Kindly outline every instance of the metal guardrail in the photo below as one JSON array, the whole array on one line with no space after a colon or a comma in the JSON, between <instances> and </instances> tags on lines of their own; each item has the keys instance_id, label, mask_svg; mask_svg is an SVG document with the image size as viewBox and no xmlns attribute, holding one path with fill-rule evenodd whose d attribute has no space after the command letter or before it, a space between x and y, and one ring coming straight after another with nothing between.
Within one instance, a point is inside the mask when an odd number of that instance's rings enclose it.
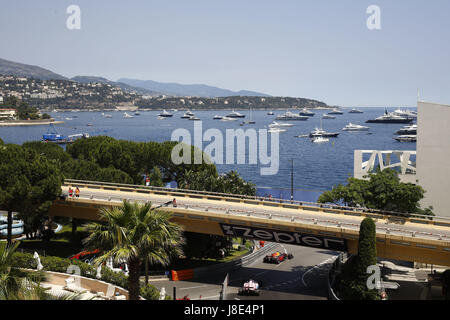
<instances>
[{"instance_id":1,"label":"metal guardrail","mask_svg":"<svg viewBox=\"0 0 450 320\"><path fill-rule=\"evenodd\" d=\"M253 196L240 195L193 190L179 189L123 184L110 183L94 181L89 181L66 179L64 185L116 191L150 193L182 197L195 198L206 198L206 200L219 200L231 202L242 202L248 204L254 204L266 206L289 208L328 213L368 217L389 220L397 219L397 222L403 223L406 222L422 224L430 224L439 226L450 227L450 217L431 216L393 212L360 208L331 205L310 202L294 201L282 199L270 199ZM242 212L252 212L246 210Z\"/></svg>"},{"instance_id":2,"label":"metal guardrail","mask_svg":"<svg viewBox=\"0 0 450 320\"><path fill-rule=\"evenodd\" d=\"M237 217L248 217L268 219L272 221L287 222L294 222L305 223L325 227L336 227L342 229L357 231L359 230L359 223L354 223L349 221L345 222L337 220L330 220L330 217L324 216L324 218L315 218L299 215L264 212L260 212L251 210L247 210L235 209L224 206L220 207L210 205L206 206L189 204L183 204L182 201L178 201L178 207L173 209L178 209L193 210L194 213L200 211L211 213L215 213L224 214ZM411 230L396 228L391 225L378 225L376 230L384 231L386 235L391 234L399 233L404 236L416 238L422 237L431 237L431 240L445 240L450 241L450 234L433 233L422 231ZM91 204L80 202L80 200L97 201L104 201L112 205L112 201L118 204L124 200L131 201L131 198L110 196L105 196L90 194L83 192L80 198L67 198L69 202L76 206L85 207L89 206L101 208L104 204ZM136 202L147 203L151 200L143 200L135 199ZM185 214L179 213L173 213L174 216L185 216ZM202 220L206 218L200 216L198 217L188 217Z\"/></svg>"}]
</instances>

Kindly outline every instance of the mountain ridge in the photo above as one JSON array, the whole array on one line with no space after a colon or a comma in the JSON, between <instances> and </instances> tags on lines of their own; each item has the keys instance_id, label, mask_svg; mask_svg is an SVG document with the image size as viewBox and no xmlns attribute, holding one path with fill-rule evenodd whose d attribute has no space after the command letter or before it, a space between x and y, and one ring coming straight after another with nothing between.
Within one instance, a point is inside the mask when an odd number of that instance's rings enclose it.
<instances>
[{"instance_id":1,"label":"mountain ridge","mask_svg":"<svg viewBox=\"0 0 450 320\"><path fill-rule=\"evenodd\" d=\"M204 84L182 84L171 82L165 83L152 80L142 80L126 78L121 78L116 81L136 87L139 87L150 90L160 92L167 95L184 96L216 97L235 96L254 96L269 97L271 96L263 93L246 90L234 91Z\"/></svg>"}]
</instances>

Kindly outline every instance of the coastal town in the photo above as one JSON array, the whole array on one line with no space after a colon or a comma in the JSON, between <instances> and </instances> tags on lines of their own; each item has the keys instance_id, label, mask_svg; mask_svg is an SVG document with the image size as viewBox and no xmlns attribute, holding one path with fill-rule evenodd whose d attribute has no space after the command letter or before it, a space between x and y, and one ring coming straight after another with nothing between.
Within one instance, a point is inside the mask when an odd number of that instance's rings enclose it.
<instances>
[{"instance_id":1,"label":"coastal town","mask_svg":"<svg viewBox=\"0 0 450 320\"><path fill-rule=\"evenodd\" d=\"M53 110L112 110L118 107L136 106L142 109L167 109L171 108L205 110L241 108L240 109L279 109L330 108L326 103L310 99L294 97L276 97L242 96L220 97L180 96L174 96L161 94L156 96L148 94L139 93L139 88L132 88L124 89L119 86L104 82L92 82L84 83L71 80L41 80L33 78L8 75L0 75L0 106L7 97L15 97L24 102L45 112Z\"/></svg>"}]
</instances>

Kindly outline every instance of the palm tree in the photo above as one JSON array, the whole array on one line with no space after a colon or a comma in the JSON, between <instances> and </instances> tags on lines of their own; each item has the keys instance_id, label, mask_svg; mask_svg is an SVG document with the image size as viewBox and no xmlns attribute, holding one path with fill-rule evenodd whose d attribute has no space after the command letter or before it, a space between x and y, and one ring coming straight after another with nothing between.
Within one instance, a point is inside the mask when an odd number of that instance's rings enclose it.
<instances>
[{"instance_id":1,"label":"palm tree","mask_svg":"<svg viewBox=\"0 0 450 320\"><path fill-rule=\"evenodd\" d=\"M94 247L103 250L103 254L94 260L97 266L106 262L110 259L117 263L126 261L129 270L128 287L130 300L138 300L140 291L140 265L147 259L151 262L158 262L164 265L168 264L174 255L180 255L182 251L181 247L184 241L182 237L182 228L177 224L169 221L171 213L153 210L150 203L144 204L125 202L120 207L104 207L100 209L100 217L107 223L91 223L86 226L91 235L83 241L89 247Z\"/></svg>"},{"instance_id":2,"label":"palm tree","mask_svg":"<svg viewBox=\"0 0 450 320\"><path fill-rule=\"evenodd\" d=\"M23 271L19 268L13 266L12 261L12 257L20 243L19 242L4 246L0 246L0 300L77 300L80 298L80 294L68 294L56 295L47 292L47 289L42 288L40 284L45 280L45 275L41 272L27 272Z\"/></svg>"}]
</instances>

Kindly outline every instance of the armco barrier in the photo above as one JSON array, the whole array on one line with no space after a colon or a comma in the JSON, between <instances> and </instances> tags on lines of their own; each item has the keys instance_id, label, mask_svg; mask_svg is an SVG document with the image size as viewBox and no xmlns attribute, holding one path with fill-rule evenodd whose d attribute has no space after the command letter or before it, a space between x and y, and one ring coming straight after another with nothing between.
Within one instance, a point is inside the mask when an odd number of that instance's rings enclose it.
<instances>
[{"instance_id":1,"label":"armco barrier","mask_svg":"<svg viewBox=\"0 0 450 320\"><path fill-rule=\"evenodd\" d=\"M253 262L257 259L271 251L278 244L274 243L266 243L265 247L255 250L254 252L243 257L226 263L219 263L219 264L206 267L194 268L194 279L198 279L211 274L212 273L217 273L221 272L226 273L232 270L249 264Z\"/></svg>"}]
</instances>

